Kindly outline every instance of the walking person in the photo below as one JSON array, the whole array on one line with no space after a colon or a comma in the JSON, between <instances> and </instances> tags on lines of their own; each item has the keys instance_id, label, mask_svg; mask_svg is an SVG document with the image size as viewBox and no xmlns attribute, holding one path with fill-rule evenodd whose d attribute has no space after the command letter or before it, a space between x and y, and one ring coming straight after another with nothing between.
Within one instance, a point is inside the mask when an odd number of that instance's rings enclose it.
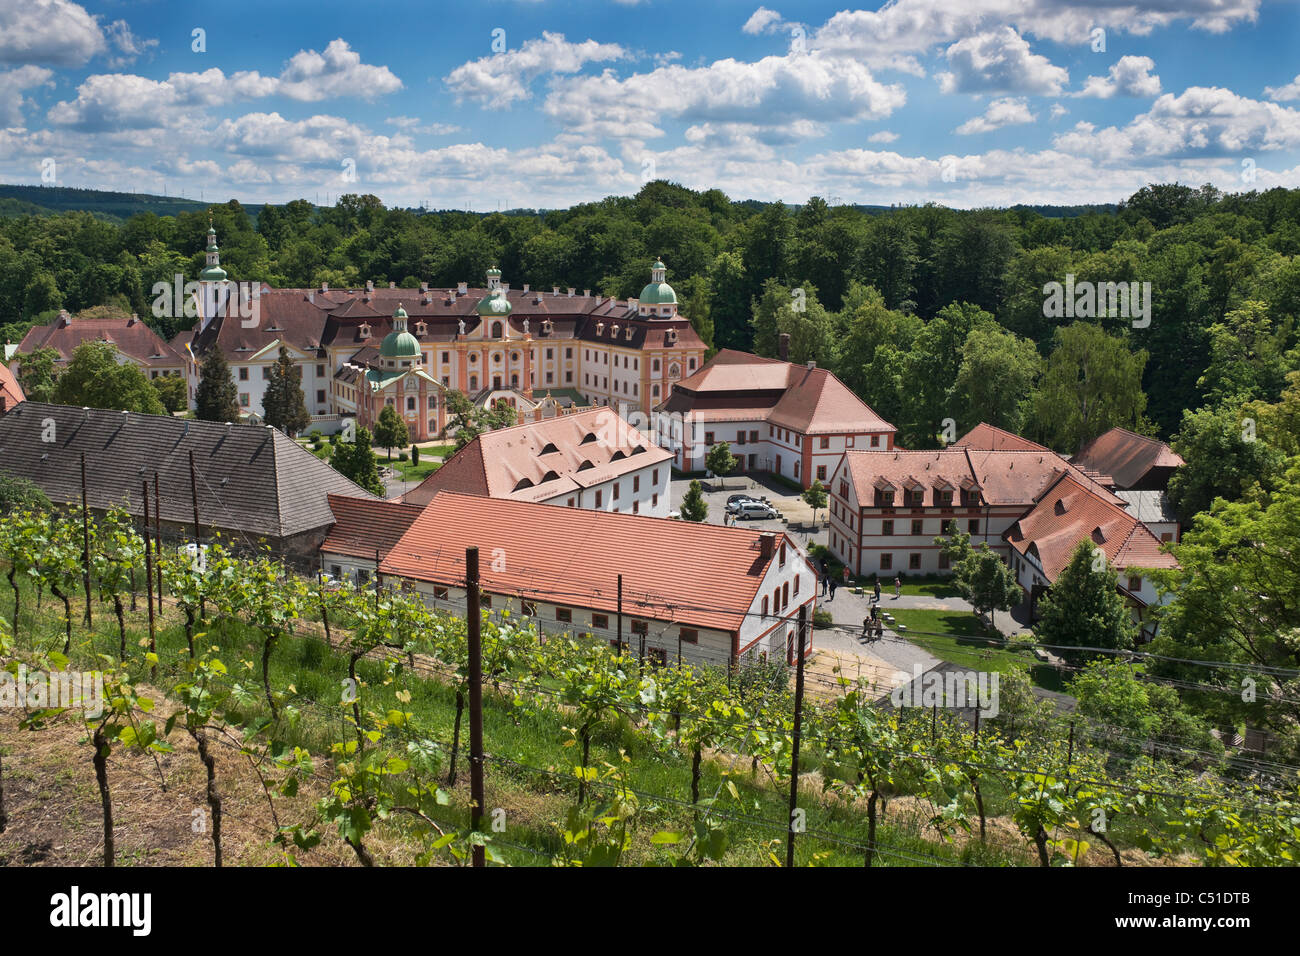
<instances>
[{"instance_id":1,"label":"walking person","mask_svg":"<svg viewBox=\"0 0 1300 956\"><path fill-rule=\"evenodd\" d=\"M874 602L878 605L881 599L881 585L878 579L877 579L874 585Z\"/></svg>"},{"instance_id":2,"label":"walking person","mask_svg":"<svg viewBox=\"0 0 1300 956\"><path fill-rule=\"evenodd\" d=\"M869 616L864 618L862 626L862 640L869 640L871 636L873 628L873 619Z\"/></svg>"},{"instance_id":3,"label":"walking person","mask_svg":"<svg viewBox=\"0 0 1300 956\"><path fill-rule=\"evenodd\" d=\"M836 581L831 577L829 584L829 600L833 601L837 587Z\"/></svg>"},{"instance_id":4,"label":"walking person","mask_svg":"<svg viewBox=\"0 0 1300 956\"><path fill-rule=\"evenodd\" d=\"M900 577L896 576L894 581L895 593L895 598L898 599L901 595L901 582Z\"/></svg>"}]
</instances>

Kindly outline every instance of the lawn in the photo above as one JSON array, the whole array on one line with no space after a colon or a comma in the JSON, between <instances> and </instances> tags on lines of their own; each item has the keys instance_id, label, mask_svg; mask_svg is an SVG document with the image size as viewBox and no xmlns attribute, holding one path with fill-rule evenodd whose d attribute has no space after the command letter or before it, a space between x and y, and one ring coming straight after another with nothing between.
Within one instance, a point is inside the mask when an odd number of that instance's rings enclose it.
<instances>
[{"instance_id":1,"label":"lawn","mask_svg":"<svg viewBox=\"0 0 1300 956\"><path fill-rule=\"evenodd\" d=\"M1031 680L1040 687L1056 691L1065 690L1060 673L1054 668L1037 661L1027 648L1021 649L1013 642L998 643L1002 637L982 622L974 612L902 608L890 610L898 623L906 626L905 637L942 660L961 666L986 671L1006 672L1015 666L1028 666Z\"/></svg>"}]
</instances>

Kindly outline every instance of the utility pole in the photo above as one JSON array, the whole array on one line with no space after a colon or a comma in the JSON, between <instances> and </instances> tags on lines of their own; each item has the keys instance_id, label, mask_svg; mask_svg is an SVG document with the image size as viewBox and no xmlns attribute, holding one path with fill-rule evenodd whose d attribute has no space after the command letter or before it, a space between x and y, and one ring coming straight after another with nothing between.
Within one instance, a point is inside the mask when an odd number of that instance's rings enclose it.
<instances>
[{"instance_id":1,"label":"utility pole","mask_svg":"<svg viewBox=\"0 0 1300 956\"><path fill-rule=\"evenodd\" d=\"M792 753L786 857L786 868L793 868L795 860L795 833L801 831L803 827L796 828L796 816L797 812L802 710L805 684L804 659L808 605L804 604L799 608L798 631L799 638L797 652L796 685L793 720Z\"/></svg>"},{"instance_id":2,"label":"utility pole","mask_svg":"<svg viewBox=\"0 0 1300 956\"><path fill-rule=\"evenodd\" d=\"M623 580L621 572L617 577L617 629L616 633L617 637L617 654L621 658L623 651L623 642L622 638L623 632L623 617L622 613L623 599Z\"/></svg>"},{"instance_id":3,"label":"utility pole","mask_svg":"<svg viewBox=\"0 0 1300 956\"><path fill-rule=\"evenodd\" d=\"M189 460L190 478L193 512L193 531L195 552L194 560L200 563L200 567L206 570L205 558L200 540L200 521L196 470L194 453L191 449L188 456ZM205 598L200 590L200 603L199 607L200 621L205 617Z\"/></svg>"},{"instance_id":4,"label":"utility pole","mask_svg":"<svg viewBox=\"0 0 1300 956\"><path fill-rule=\"evenodd\" d=\"M153 595L153 567L150 537L149 483L146 478L142 483L144 510L144 535L149 631L149 642L150 652L156 654L156 637ZM156 677L156 664L152 669L153 676Z\"/></svg>"},{"instance_id":5,"label":"utility pole","mask_svg":"<svg viewBox=\"0 0 1300 956\"><path fill-rule=\"evenodd\" d=\"M88 515L88 503L85 452L80 455L81 475L81 488L83 519L83 580L85 596L85 608L84 623L87 628L92 626L91 604L90 566L91 562ZM17 620L13 623L17 628Z\"/></svg>"},{"instance_id":6,"label":"utility pole","mask_svg":"<svg viewBox=\"0 0 1300 956\"><path fill-rule=\"evenodd\" d=\"M482 821L484 798L483 755L482 681L479 552L477 547L467 547L466 552L467 579L466 583L468 639L470 730L471 810L471 832L479 835ZM481 843L475 843L472 849L472 866L485 867L485 849Z\"/></svg>"},{"instance_id":7,"label":"utility pole","mask_svg":"<svg viewBox=\"0 0 1300 956\"><path fill-rule=\"evenodd\" d=\"M154 510L153 514L154 524L154 558L157 580L157 606L159 618L163 613L162 597L163 591L163 579L161 545L161 532L159 475L155 470L154 481Z\"/></svg>"}]
</instances>

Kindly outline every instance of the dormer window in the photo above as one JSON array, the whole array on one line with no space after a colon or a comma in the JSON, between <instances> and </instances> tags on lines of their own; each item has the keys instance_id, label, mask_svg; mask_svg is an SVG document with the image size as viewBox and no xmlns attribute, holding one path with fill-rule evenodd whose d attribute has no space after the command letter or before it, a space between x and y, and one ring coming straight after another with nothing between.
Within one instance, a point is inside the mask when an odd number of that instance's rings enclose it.
<instances>
[{"instance_id":1,"label":"dormer window","mask_svg":"<svg viewBox=\"0 0 1300 956\"><path fill-rule=\"evenodd\" d=\"M615 451L611 457L611 461L617 461L627 457L626 453L621 450Z\"/></svg>"},{"instance_id":2,"label":"dormer window","mask_svg":"<svg viewBox=\"0 0 1300 956\"><path fill-rule=\"evenodd\" d=\"M415 334L421 337L427 334L428 329L426 321L420 320L415 325Z\"/></svg>"},{"instance_id":3,"label":"dormer window","mask_svg":"<svg viewBox=\"0 0 1300 956\"><path fill-rule=\"evenodd\" d=\"M372 334L372 327L367 323L362 323L359 328L358 333L361 338L370 338Z\"/></svg>"},{"instance_id":4,"label":"dormer window","mask_svg":"<svg viewBox=\"0 0 1300 956\"><path fill-rule=\"evenodd\" d=\"M604 327L605 323L599 321L596 326L596 333L598 337L603 334Z\"/></svg>"},{"instance_id":5,"label":"dormer window","mask_svg":"<svg viewBox=\"0 0 1300 956\"><path fill-rule=\"evenodd\" d=\"M580 444L584 444L598 440L594 432L588 432L583 438Z\"/></svg>"},{"instance_id":6,"label":"dormer window","mask_svg":"<svg viewBox=\"0 0 1300 956\"><path fill-rule=\"evenodd\" d=\"M503 323L499 322L494 322L491 328L491 338L503 338Z\"/></svg>"},{"instance_id":7,"label":"dormer window","mask_svg":"<svg viewBox=\"0 0 1300 956\"><path fill-rule=\"evenodd\" d=\"M581 464L577 467L576 471L584 471L590 469L594 467L593 463L589 460L583 460Z\"/></svg>"},{"instance_id":8,"label":"dormer window","mask_svg":"<svg viewBox=\"0 0 1300 956\"><path fill-rule=\"evenodd\" d=\"M626 330L625 338L630 341L632 339L634 331L633 327L629 326Z\"/></svg>"},{"instance_id":9,"label":"dormer window","mask_svg":"<svg viewBox=\"0 0 1300 956\"><path fill-rule=\"evenodd\" d=\"M548 442L537 454L542 455L556 453L558 450L556 446L553 442Z\"/></svg>"},{"instance_id":10,"label":"dormer window","mask_svg":"<svg viewBox=\"0 0 1300 956\"><path fill-rule=\"evenodd\" d=\"M544 482L550 481L558 479L559 476L557 472L553 470L550 470L545 473L542 479L543 483Z\"/></svg>"}]
</instances>

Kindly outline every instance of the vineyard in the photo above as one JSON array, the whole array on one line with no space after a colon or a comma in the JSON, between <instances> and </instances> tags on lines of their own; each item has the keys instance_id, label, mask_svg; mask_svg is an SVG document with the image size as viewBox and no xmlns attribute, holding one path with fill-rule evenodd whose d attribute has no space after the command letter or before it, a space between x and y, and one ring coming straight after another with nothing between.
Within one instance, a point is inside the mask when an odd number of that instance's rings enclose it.
<instances>
[{"instance_id":1,"label":"vineyard","mask_svg":"<svg viewBox=\"0 0 1300 956\"><path fill-rule=\"evenodd\" d=\"M146 800L167 807L204 851L186 858L198 863L469 865L476 856L498 865L717 865L932 866L1290 865L1300 847L1300 777L1288 766L1240 768L1215 755L1136 740L1120 728L1043 707L1006 705L997 719L971 723L945 707L895 709L875 703L884 691L840 676L840 694L805 697L783 665L741 668L655 666L599 642L540 634L528 617L485 612L477 629L396 587L327 587L294 574L269 556L238 556L214 541L199 555L157 545L122 511L91 521L78 514L19 513L0 522L0 653L9 674L100 671L106 692L102 714L49 699L0 710L0 860L23 858L13 840L26 806L14 794L78 789L94 795L96 864L119 865L138 859L117 844ZM59 772L19 791L9 783L30 778L41 739L58 740ZM481 771L484 795L476 806L468 784ZM470 739L473 720L480 720L482 743Z\"/></svg>"}]
</instances>

